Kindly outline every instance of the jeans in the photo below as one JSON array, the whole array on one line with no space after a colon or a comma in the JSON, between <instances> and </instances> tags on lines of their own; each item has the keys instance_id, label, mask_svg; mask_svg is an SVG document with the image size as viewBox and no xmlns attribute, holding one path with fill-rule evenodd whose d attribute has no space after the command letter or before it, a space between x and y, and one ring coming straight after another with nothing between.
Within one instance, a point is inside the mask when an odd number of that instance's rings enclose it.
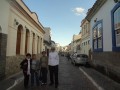
<instances>
[{"instance_id":1,"label":"jeans","mask_svg":"<svg viewBox=\"0 0 120 90\"><path fill-rule=\"evenodd\" d=\"M47 83L47 68L41 67L41 77L42 83Z\"/></svg>"},{"instance_id":2,"label":"jeans","mask_svg":"<svg viewBox=\"0 0 120 90\"><path fill-rule=\"evenodd\" d=\"M29 75L26 75L28 74L23 72L24 76L24 87L27 88L28 87L29 79Z\"/></svg>"},{"instance_id":3,"label":"jeans","mask_svg":"<svg viewBox=\"0 0 120 90\"><path fill-rule=\"evenodd\" d=\"M39 87L39 80L38 71L35 70L31 70L31 84L33 87L34 83L35 79L36 81L36 83Z\"/></svg>"}]
</instances>

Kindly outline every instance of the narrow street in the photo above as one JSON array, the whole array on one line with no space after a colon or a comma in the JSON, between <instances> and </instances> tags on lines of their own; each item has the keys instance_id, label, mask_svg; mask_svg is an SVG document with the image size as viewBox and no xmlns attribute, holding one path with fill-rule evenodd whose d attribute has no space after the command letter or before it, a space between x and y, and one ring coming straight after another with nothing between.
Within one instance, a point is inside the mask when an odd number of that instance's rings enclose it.
<instances>
[{"instance_id":1,"label":"narrow street","mask_svg":"<svg viewBox=\"0 0 120 90\"><path fill-rule=\"evenodd\" d=\"M82 66L78 67L80 66L75 66L70 63L70 61L69 61L64 57L60 57L59 73L59 85L58 89L55 89L54 86L38 86L40 87L35 86L31 88L30 85L28 89L29 90L120 90L120 85L115 82L104 76L98 72L94 70L91 68L86 68ZM24 90L23 83L22 81L21 83L14 87L12 90ZM97 84L93 84L93 81L92 81L83 73L83 71L85 72L89 74L92 79L96 81L94 83L97 82L98 84L98 86L95 85ZM101 89L99 86L99 85L103 87ZM49 74L48 73L48 78L49 79ZM49 85L49 81L50 80L48 80L48 83ZM84 70L82 71L80 70Z\"/></svg>"}]
</instances>

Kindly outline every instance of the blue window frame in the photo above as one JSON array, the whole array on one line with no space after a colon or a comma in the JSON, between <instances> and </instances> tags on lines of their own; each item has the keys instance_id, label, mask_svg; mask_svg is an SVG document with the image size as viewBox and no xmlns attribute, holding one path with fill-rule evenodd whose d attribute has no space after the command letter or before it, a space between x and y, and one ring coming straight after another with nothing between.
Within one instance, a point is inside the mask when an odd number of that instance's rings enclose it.
<instances>
[{"instance_id":1,"label":"blue window frame","mask_svg":"<svg viewBox=\"0 0 120 90\"><path fill-rule=\"evenodd\" d=\"M115 51L120 51L120 2L118 2L112 10L111 13L111 18L112 22L111 20L112 24L111 22L112 26L111 24L112 28L112 50Z\"/></svg>"},{"instance_id":2,"label":"blue window frame","mask_svg":"<svg viewBox=\"0 0 120 90\"><path fill-rule=\"evenodd\" d=\"M100 20L96 22L92 29L93 41L92 39L93 45L93 51L96 52L102 52L103 50L103 22L104 21Z\"/></svg>"}]
</instances>

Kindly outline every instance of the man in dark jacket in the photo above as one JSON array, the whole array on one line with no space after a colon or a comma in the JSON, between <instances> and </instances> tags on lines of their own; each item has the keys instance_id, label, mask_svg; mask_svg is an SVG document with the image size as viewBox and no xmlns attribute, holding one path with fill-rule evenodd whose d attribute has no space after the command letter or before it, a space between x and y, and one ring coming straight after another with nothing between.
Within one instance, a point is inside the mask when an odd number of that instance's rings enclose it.
<instances>
[{"instance_id":1,"label":"man in dark jacket","mask_svg":"<svg viewBox=\"0 0 120 90\"><path fill-rule=\"evenodd\" d=\"M23 69L24 79L24 87L27 88L28 86L29 81L29 77L31 73L30 74L32 60L31 58L31 54L27 53L29 54L26 54L26 58L20 63L21 67L22 71Z\"/></svg>"}]
</instances>

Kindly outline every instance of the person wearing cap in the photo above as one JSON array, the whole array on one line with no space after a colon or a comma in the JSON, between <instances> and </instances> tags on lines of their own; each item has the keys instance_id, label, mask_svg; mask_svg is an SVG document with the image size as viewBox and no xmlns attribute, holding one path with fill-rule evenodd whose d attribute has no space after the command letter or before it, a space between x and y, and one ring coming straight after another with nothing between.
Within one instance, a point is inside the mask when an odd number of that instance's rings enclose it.
<instances>
[{"instance_id":1,"label":"person wearing cap","mask_svg":"<svg viewBox=\"0 0 120 90\"><path fill-rule=\"evenodd\" d=\"M31 64L32 62L31 55L32 54L28 53L27 52L26 57L20 64L20 68L23 70L24 78L24 87L27 88L28 88L29 78L29 77L31 74Z\"/></svg>"},{"instance_id":2,"label":"person wearing cap","mask_svg":"<svg viewBox=\"0 0 120 90\"><path fill-rule=\"evenodd\" d=\"M49 52L49 57L48 62L50 75L50 85L49 83L50 86L54 84L55 83L55 88L59 87L58 86L58 72L59 60L59 56L57 52L55 51L55 47L52 47L51 50L50 54ZM54 82L54 81L55 81L56 82Z\"/></svg>"}]
</instances>

